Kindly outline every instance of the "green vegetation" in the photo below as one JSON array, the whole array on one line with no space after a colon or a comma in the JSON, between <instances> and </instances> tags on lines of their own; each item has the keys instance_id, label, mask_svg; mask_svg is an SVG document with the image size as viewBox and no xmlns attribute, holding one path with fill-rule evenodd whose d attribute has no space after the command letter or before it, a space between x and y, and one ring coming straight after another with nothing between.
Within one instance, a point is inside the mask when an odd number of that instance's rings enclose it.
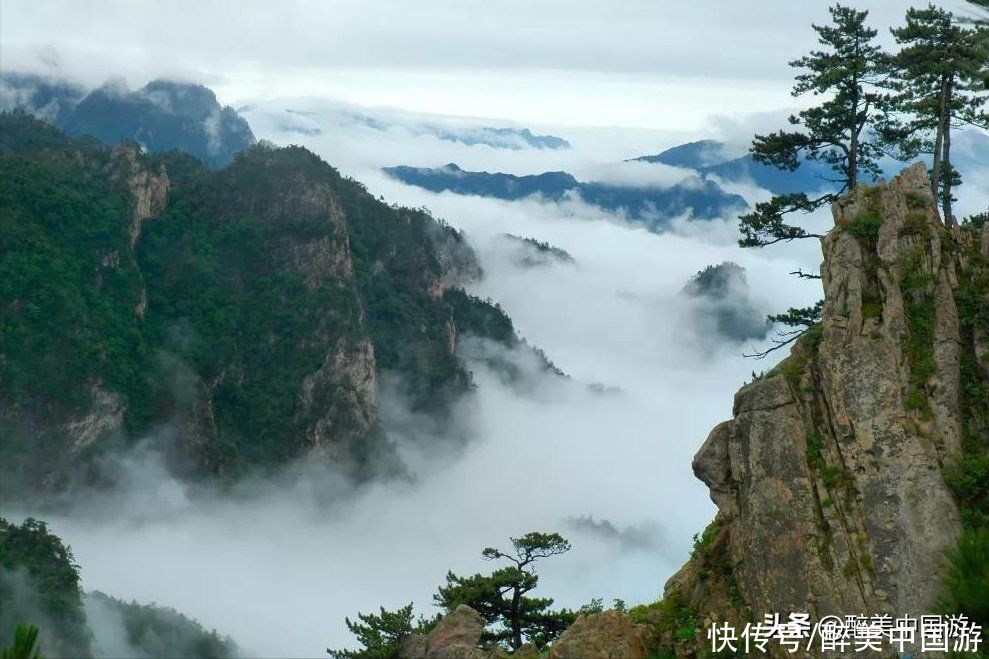
<instances>
[{"instance_id":1,"label":"green vegetation","mask_svg":"<svg viewBox=\"0 0 989 659\"><path fill-rule=\"evenodd\" d=\"M951 163L951 131L963 125L989 126L984 89L977 83L985 80L989 46L985 28L967 26L949 11L933 6L907 10L904 26L891 30L900 50L889 55L873 43L877 32L866 25L867 13L837 4L831 8L831 25L813 27L824 48L790 63L804 72L797 75L793 95L811 94L828 99L791 117L790 123L803 129L755 136L750 153L759 162L792 171L808 160L825 163L835 171L838 187L814 199L802 193L778 195L757 205L753 212L741 217L742 247L758 247L801 238L820 237L785 221L784 216L796 212L808 213L834 201L838 195L855 189L862 177L874 178L879 175L878 159L889 150L904 162L926 153L933 154L932 193L941 203L946 223L955 223L951 212L952 188L962 181ZM915 199L911 207L926 206Z\"/></svg>"},{"instance_id":2,"label":"green vegetation","mask_svg":"<svg viewBox=\"0 0 989 659\"><path fill-rule=\"evenodd\" d=\"M910 368L909 387L905 403L907 409L918 412L921 418L928 419L931 413L928 401L929 391L929 380L936 371L936 364L933 353L936 318L933 300L928 290L932 280L923 267L923 251L919 249L905 258L900 263L901 274L900 285L904 300L908 329L904 345L904 351Z\"/></svg>"},{"instance_id":3,"label":"green vegetation","mask_svg":"<svg viewBox=\"0 0 989 659\"><path fill-rule=\"evenodd\" d=\"M398 659L402 640L415 633L422 634L427 633L438 622L438 618L429 621L421 617L416 623L413 622L412 603L394 611L388 611L380 607L380 615L358 613L358 620L352 622L348 617L345 621L348 628L363 648L356 650L340 650L326 649L333 659Z\"/></svg>"},{"instance_id":4,"label":"green vegetation","mask_svg":"<svg viewBox=\"0 0 989 659\"><path fill-rule=\"evenodd\" d=\"M805 71L797 75L793 91L794 96L809 94L826 100L791 117L790 124L800 127L799 131L780 131L755 137L750 151L757 162L794 172L804 160L821 162L833 169L840 185L838 189L813 199L803 193L780 195L756 205L755 211L740 218L741 247L759 247L799 238L820 237L794 225L786 224L782 217L793 212L809 213L833 201L842 193L855 189L862 175L878 177L879 146L871 137L869 128L878 115L881 96L877 87L887 70L886 57L874 42L877 32L866 25L867 11L859 11L837 4L830 8L832 24L813 27L825 49L793 61L790 65Z\"/></svg>"},{"instance_id":5,"label":"green vegetation","mask_svg":"<svg viewBox=\"0 0 989 659\"><path fill-rule=\"evenodd\" d=\"M821 317L824 301L822 300L811 307L797 308L790 308L785 313L769 315L766 321L771 324L781 324L792 329L779 331L776 337L771 339L772 346L767 349L744 355L761 359L773 352L793 343L798 342L806 348L800 352L805 353L818 345L823 336L821 322ZM794 362L789 368L794 369L798 366ZM799 364L801 373L803 364ZM807 358L806 353L803 358Z\"/></svg>"},{"instance_id":6,"label":"green vegetation","mask_svg":"<svg viewBox=\"0 0 989 659\"><path fill-rule=\"evenodd\" d=\"M803 193L782 194L756 204L754 211L740 217L741 247L760 247L797 239L821 237L785 220L792 213L809 213L836 200L842 194L856 190L862 180L879 176L879 158L890 151L907 162L924 153L933 154L932 193L941 203L946 224L955 224L951 211L952 189L961 183L960 173L951 165L951 129L967 124L989 128L984 84L989 78L984 62L989 60L989 39L984 21L960 21L949 12L934 6L908 10L905 25L892 31L900 49L895 54L884 53L875 43L876 31L865 24L869 13L837 4L830 8L832 23L813 26L822 48L790 63L799 70L792 93L797 96L809 94L825 100L790 117L790 123L800 129L755 136L750 151L756 162L795 172L806 161L822 162L835 172L835 186L814 199ZM880 221L878 209L870 205L868 212L859 215L846 227L865 247L875 249ZM871 292L863 300L862 311L865 318L880 318L882 309L877 296ZM909 213L904 232L922 235L927 222L920 213ZM794 339L792 333L783 333L768 349L749 356L762 357ZM916 195L907 202L912 210L926 208L928 201ZM919 392L910 395L912 407L922 406ZM808 278L820 278L797 271L793 274Z\"/></svg>"},{"instance_id":7,"label":"green vegetation","mask_svg":"<svg viewBox=\"0 0 989 659\"><path fill-rule=\"evenodd\" d=\"M447 614L461 605L467 605L482 615L487 626L481 638L482 643L517 651L526 641L541 648L560 635L578 614L601 611L601 600L594 600L577 612L565 609L551 610L553 599L529 596L539 583L534 564L542 559L563 554L572 549L569 541L555 533L531 532L517 538L510 538L512 550L506 551L488 547L481 554L487 560L502 560L509 564L490 573L462 577L449 572L443 585L434 596L435 604ZM414 623L410 604L394 612L381 608L380 615L359 613L357 622L346 618L346 624L363 648L356 650L326 650L335 659L387 659L396 657L401 640L414 633L425 633L438 623L440 616L432 619L420 618Z\"/></svg>"},{"instance_id":8,"label":"green vegetation","mask_svg":"<svg viewBox=\"0 0 989 659\"><path fill-rule=\"evenodd\" d=\"M18 625L14 632L14 637L10 646L0 649L0 659L44 659L36 648L39 631L38 627L32 626Z\"/></svg>"},{"instance_id":9,"label":"green vegetation","mask_svg":"<svg viewBox=\"0 0 989 659\"><path fill-rule=\"evenodd\" d=\"M975 348L976 335L989 327L989 301L986 296L989 286L989 265L982 256L977 230L966 225L973 239L964 255L965 267L961 270L955 296L963 347L960 364L960 407L962 415L962 455L957 461L945 467L945 476L958 501L964 525L970 532L989 529L989 426L989 379L985 372L985 362L980 364Z\"/></svg>"},{"instance_id":10,"label":"green vegetation","mask_svg":"<svg viewBox=\"0 0 989 659\"><path fill-rule=\"evenodd\" d=\"M139 373L147 359L132 310L139 300L139 273L127 250L128 203L124 194L111 189L102 170L109 163L105 154L97 151L89 161L81 161L68 152L57 151L38 154L12 153L0 158L0 292L5 308L0 321L4 359L0 360L0 379L4 384L4 395L30 403L43 393L46 404L65 411L87 404L88 391L83 383L98 380L122 389L137 389L143 385ZM24 120L16 118L12 129L4 118L0 140L4 140ZM117 267L105 265L117 259Z\"/></svg>"},{"instance_id":11,"label":"green vegetation","mask_svg":"<svg viewBox=\"0 0 989 659\"><path fill-rule=\"evenodd\" d=\"M907 213L901 235L925 236L928 232L929 220L927 213L923 211L912 211Z\"/></svg>"},{"instance_id":12,"label":"green vegetation","mask_svg":"<svg viewBox=\"0 0 989 659\"><path fill-rule=\"evenodd\" d=\"M445 271L439 254L468 250L457 233L421 210L386 205L305 149L255 146L222 171L212 171L187 154L135 155L138 164L153 173L163 166L171 182L167 207L158 219L145 221L135 249L130 245L130 195L111 176L117 167L109 150L93 142L69 140L48 125L21 114L0 114L0 328L0 403L7 411L0 439L4 491L23 491L54 475L62 483L67 439L59 426L94 411L94 399L123 416L120 433L97 438L69 466L80 471L105 448L171 423L196 436L191 463L199 470L232 477L283 463L310 449L315 427L331 428L337 459L360 475L369 471L371 462L390 461L388 445L379 428L369 426L361 402L365 395L344 367L374 356L376 369L398 375L417 410L437 415L472 386L470 375L451 348L455 334L465 331L512 346L519 340L502 309L455 289L442 290Z\"/></svg>"},{"instance_id":13,"label":"green vegetation","mask_svg":"<svg viewBox=\"0 0 989 659\"><path fill-rule=\"evenodd\" d=\"M878 240L879 231L882 225L882 219L876 214L871 212L867 212L856 215L849 224L845 226L845 230L851 234L865 247L870 250L875 250Z\"/></svg>"},{"instance_id":14,"label":"green vegetation","mask_svg":"<svg viewBox=\"0 0 989 659\"><path fill-rule=\"evenodd\" d=\"M628 609L628 618L634 623L648 625L653 649L651 657L696 656L705 658L734 656L729 650L715 654L699 635L702 615L679 588L671 588L661 600L648 604L635 606ZM747 620L751 616L746 608L744 598L733 575L726 530L713 521L701 534L695 534L691 562L696 565L698 583L695 588L698 592L707 588L711 593L726 592L730 613L738 620ZM701 584L710 584L702 589Z\"/></svg>"},{"instance_id":15,"label":"green vegetation","mask_svg":"<svg viewBox=\"0 0 989 659\"><path fill-rule=\"evenodd\" d=\"M807 436L806 440L807 446L806 453L806 457L808 465L817 470L824 469L825 463L822 455L823 447L823 440L820 434L816 432Z\"/></svg>"},{"instance_id":16,"label":"green vegetation","mask_svg":"<svg viewBox=\"0 0 989 659\"><path fill-rule=\"evenodd\" d=\"M713 540L718 537L722 530L717 522L713 522L706 527L702 533L693 535L693 547L691 557L696 558L700 556L710 545Z\"/></svg>"},{"instance_id":17,"label":"green vegetation","mask_svg":"<svg viewBox=\"0 0 989 659\"><path fill-rule=\"evenodd\" d=\"M73 141L63 133L50 124L38 121L33 117L22 111L15 111L4 116L4 130L0 130L0 154L8 154L46 149L59 149L71 146Z\"/></svg>"},{"instance_id":18,"label":"green vegetation","mask_svg":"<svg viewBox=\"0 0 989 659\"><path fill-rule=\"evenodd\" d=\"M680 642L694 642L699 621L696 614L685 602L683 597L678 590L674 590L666 596L654 603L632 607L629 611L629 617L632 622L639 624L648 624L660 637L670 637ZM673 654L673 647L660 648L660 654Z\"/></svg>"},{"instance_id":19,"label":"green vegetation","mask_svg":"<svg viewBox=\"0 0 989 659\"><path fill-rule=\"evenodd\" d=\"M985 72L984 62L989 60L989 52L984 35L960 23L952 13L932 4L925 8L907 9L904 26L892 29L892 33L900 49L891 59L892 93L886 100L887 114L880 131L901 160L915 159L919 154L932 154L931 188L935 198L940 200L945 223L949 226L956 224L952 211L952 188L961 182L960 175L951 164L951 129L974 125L986 127L989 122L985 109L986 97L977 86Z\"/></svg>"},{"instance_id":20,"label":"green vegetation","mask_svg":"<svg viewBox=\"0 0 989 659\"><path fill-rule=\"evenodd\" d=\"M962 225L965 227L970 229L981 230L984 225L989 221L989 211L977 214L968 217L964 219Z\"/></svg>"},{"instance_id":21,"label":"green vegetation","mask_svg":"<svg viewBox=\"0 0 989 659\"><path fill-rule=\"evenodd\" d=\"M948 567L944 579L944 595L940 603L942 610L949 614L965 614L985 629L989 624L989 378L977 357L976 340L989 327L989 264L982 255L978 229L974 223L965 222L962 228L969 232L955 297L959 320L962 348L960 368L960 407L962 419L962 456L944 468L945 479L957 499L964 531L955 546L947 553Z\"/></svg>"},{"instance_id":22,"label":"green vegetation","mask_svg":"<svg viewBox=\"0 0 989 659\"><path fill-rule=\"evenodd\" d=\"M527 596L538 586L538 577L535 572L535 563L541 559L565 553L572 547L560 534L532 532L518 538L511 538L512 550L506 552L493 548L483 549L482 556L487 560L504 560L509 564L486 575L479 574L463 577L448 572L445 586L441 586L434 598L437 605L448 612L465 603L481 613L490 627L481 639L502 644L516 651L526 641L541 647L561 634L576 616L570 611L551 611L553 599Z\"/></svg>"},{"instance_id":23,"label":"green vegetation","mask_svg":"<svg viewBox=\"0 0 989 659\"><path fill-rule=\"evenodd\" d=\"M956 545L948 553L948 567L944 581L946 591L940 605L945 612L952 614L965 614L974 622L985 628L989 623L989 529L983 528L979 530L969 530L964 533Z\"/></svg>"},{"instance_id":24,"label":"green vegetation","mask_svg":"<svg viewBox=\"0 0 989 659\"><path fill-rule=\"evenodd\" d=\"M91 651L91 637L86 625L79 584L78 570L71 551L58 537L50 532L44 522L28 518L20 526L0 518L0 644L15 639L20 625L40 625L45 631L45 643L55 654L69 656L88 655Z\"/></svg>"},{"instance_id":25,"label":"green vegetation","mask_svg":"<svg viewBox=\"0 0 989 659\"><path fill-rule=\"evenodd\" d=\"M170 608L153 604L143 605L133 601L129 603L98 592L89 592L86 596L87 600L93 600L86 607L94 605L106 607L118 613L123 623L126 640L131 647L149 657L195 657L205 659L231 659L238 656L237 648L231 639L220 636L215 630L207 631L196 621Z\"/></svg>"}]
</instances>

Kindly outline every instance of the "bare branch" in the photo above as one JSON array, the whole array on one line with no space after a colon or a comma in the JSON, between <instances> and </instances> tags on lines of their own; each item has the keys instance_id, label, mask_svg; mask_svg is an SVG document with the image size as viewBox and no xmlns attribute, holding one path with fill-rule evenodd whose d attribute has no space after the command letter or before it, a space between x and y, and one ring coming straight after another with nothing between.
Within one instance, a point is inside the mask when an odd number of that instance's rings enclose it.
<instances>
[{"instance_id":1,"label":"bare branch","mask_svg":"<svg viewBox=\"0 0 989 659\"><path fill-rule=\"evenodd\" d=\"M797 340L807 332L809 328L805 328L805 329L797 331L789 338L783 341L773 339L773 346L763 351L757 351L750 354L742 353L742 356L748 358L753 358L759 360L763 359L771 353L784 347L792 343Z\"/></svg>"}]
</instances>

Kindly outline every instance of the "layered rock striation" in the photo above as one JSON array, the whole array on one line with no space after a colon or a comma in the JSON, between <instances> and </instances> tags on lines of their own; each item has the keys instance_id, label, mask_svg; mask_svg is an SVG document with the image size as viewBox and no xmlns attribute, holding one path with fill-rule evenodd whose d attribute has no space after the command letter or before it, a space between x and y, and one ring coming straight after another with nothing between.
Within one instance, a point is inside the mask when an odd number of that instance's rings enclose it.
<instances>
[{"instance_id":1,"label":"layered rock striation","mask_svg":"<svg viewBox=\"0 0 989 659\"><path fill-rule=\"evenodd\" d=\"M921 615L936 612L946 563L945 553L957 540L971 511L953 486L952 472L967 455L986 451L989 443L985 315L989 305L986 252L989 229L944 228L938 216L925 168L918 163L888 183L858 189L833 206L835 227L824 237L822 275L825 298L820 323L809 328L778 367L743 387L734 398L733 418L715 427L694 458L693 471L708 487L719 514L697 543L693 557L666 585L666 596L696 625L696 638L665 638L679 656L692 656L707 643L701 634L714 622L760 620L764 614L804 612L816 620L828 615Z\"/></svg>"}]
</instances>

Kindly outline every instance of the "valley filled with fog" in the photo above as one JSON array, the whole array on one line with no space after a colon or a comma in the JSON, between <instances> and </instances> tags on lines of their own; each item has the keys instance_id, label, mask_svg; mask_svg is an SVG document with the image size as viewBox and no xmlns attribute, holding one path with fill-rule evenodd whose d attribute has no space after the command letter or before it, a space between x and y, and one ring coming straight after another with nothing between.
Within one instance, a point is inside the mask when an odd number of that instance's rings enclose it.
<instances>
[{"instance_id":1,"label":"valley filled with fog","mask_svg":"<svg viewBox=\"0 0 989 659\"><path fill-rule=\"evenodd\" d=\"M292 4L291 20L260 2L231 18L228 7L206 7L190 22L156 6L123 10L113 27L72 10L7 9L4 54L12 66L0 80L0 112L18 134L0 144L11 171L30 173L14 192L23 218L20 291L8 307L17 311L21 362L45 361L43 375L9 369L23 380L0 414L1 429L17 429L28 486L5 490L0 515L16 523L40 518L73 552L96 656L151 656L132 642L119 606L95 594L170 608L235 641L241 656L326 657L326 649L356 647L346 617L413 604L418 615L435 616L434 593L448 575L491 571L481 552L531 531L558 532L573 550L538 563L539 595L573 611L591 602L655 603L718 510L690 463L712 428L731 417L737 389L774 368L789 348L753 359L787 329L767 317L822 300L820 237L834 226L829 202L793 219L811 240L779 238L763 225L770 247L740 248L739 216L762 202L807 191L838 200L837 171L853 194L872 172L889 179L906 165L877 148L869 171L830 165L796 148L799 167L785 173L748 154L754 135L772 133L821 100L816 93L791 98L791 58L815 46L810 20L826 19L827 9L783 2L593 8L553 2L419 9L387 0L377 15L358 2ZM958 219L985 212L989 191L989 132L955 126L951 158L965 182L953 188ZM33 325L50 299L72 300L85 267L94 312ZM800 431L799 465L812 476L784 476L813 487L824 464L821 435ZM58 182L56 210L42 206L57 145L82 172ZM906 7L900 0L873 0L882 47ZM872 224L855 240L879 254L879 202L854 218ZM96 346L64 381L51 364L74 357L76 333ZM520 341L462 331L508 317ZM50 266L36 236L60 258L63 235L80 236L78 254ZM921 205L912 208L914 231L941 211ZM813 490L821 521L839 507ZM724 565L727 597L740 596L730 566ZM117 359L129 369L115 384L108 375ZM296 145L303 147L367 190L352 185ZM888 314L876 293L869 320ZM21 579L0 560L0 576ZM256 315L243 291L258 293ZM454 291L468 311L444 297Z\"/></svg>"},{"instance_id":2,"label":"valley filled with fog","mask_svg":"<svg viewBox=\"0 0 989 659\"><path fill-rule=\"evenodd\" d=\"M622 160L689 140L689 134L594 129L557 131L574 145L568 150L501 149L422 136L399 124L388 130L316 123L320 134L304 135L283 125L285 101L245 111L259 139L306 146L389 202L425 208L464 232L486 274L469 291L501 304L525 340L544 351L569 380L539 371L524 352L509 357L530 374L524 386L506 383L477 357L497 347L464 341L461 348L475 375L476 392L460 403L452 425L442 428L407 411L401 382L384 380L379 402L386 429L412 474L410 478L378 480L357 489L341 475L314 465L291 467L276 478L246 482L226 493L190 486L169 475L150 441L122 459L124 490L79 498L70 512L45 515L76 552L85 589L173 607L234 638L247 653L319 656L325 646L347 644L344 616L414 602L421 613L433 614L431 596L449 569L461 573L484 569L479 550L531 530L556 530L573 540L573 552L540 568L542 591L563 606L577 607L597 597L634 603L655 600L715 511L702 484L691 475L690 460L712 426L731 415L731 396L741 383L774 363L740 356L763 343L728 341L700 322L682 288L696 272L729 260L745 267L751 304L763 314L815 302L820 286L787 275L798 268L814 271L821 256L815 243L760 251L738 249L734 217L704 222L675 217L668 231L656 234L582 202L506 201L423 191L391 180L378 169L398 162L427 165L455 162L492 170L527 172L567 169L589 180L609 180L628 185L668 185L689 175L685 170ZM507 233L532 238L566 250L574 261L525 264ZM89 613L98 641L114 638L114 618L93 608ZM749 200L768 193L736 184Z\"/></svg>"}]
</instances>

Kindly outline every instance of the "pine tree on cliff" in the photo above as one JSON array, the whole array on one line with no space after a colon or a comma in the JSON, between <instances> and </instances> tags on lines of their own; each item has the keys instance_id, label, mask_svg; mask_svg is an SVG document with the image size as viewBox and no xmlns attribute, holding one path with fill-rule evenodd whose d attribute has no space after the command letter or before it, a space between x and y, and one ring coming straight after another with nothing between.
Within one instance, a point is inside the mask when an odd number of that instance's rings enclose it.
<instances>
[{"instance_id":1,"label":"pine tree on cliff","mask_svg":"<svg viewBox=\"0 0 989 659\"><path fill-rule=\"evenodd\" d=\"M810 94L827 99L790 117L789 122L799 129L756 136L750 151L756 162L795 172L805 159L829 165L835 176L827 180L836 189L813 199L805 193L777 195L767 202L757 203L754 211L740 218L740 227L743 237L738 243L744 247L760 247L783 241L821 236L784 222L784 215L797 211L808 213L834 201L839 195L853 189L862 176L874 178L879 175L878 158L883 154L869 127L881 111L882 99L878 86L887 74L888 59L874 42L877 32L865 24L868 13L837 4L830 8L832 25L813 26L824 49L815 51L790 63L793 67L806 70L797 76L792 95L799 96Z\"/></svg>"},{"instance_id":2,"label":"pine tree on cliff","mask_svg":"<svg viewBox=\"0 0 989 659\"><path fill-rule=\"evenodd\" d=\"M527 595L538 586L538 577L535 573L535 562L541 559L565 553L571 549L570 542L556 533L530 532L519 538L510 538L514 550L506 552L490 547L483 550L482 555L486 560L507 560L510 564L487 575L476 574L468 577L460 577L449 571L446 586L441 586L434 598L437 605L450 612L463 603L471 607L482 615L489 625L501 624L504 628L486 632L482 639L506 644L515 651L527 640L541 646L559 636L573 620L574 616L570 611L550 611L553 599L531 597Z\"/></svg>"},{"instance_id":3,"label":"pine tree on cliff","mask_svg":"<svg viewBox=\"0 0 989 659\"><path fill-rule=\"evenodd\" d=\"M989 46L980 36L980 31L959 24L951 12L931 5L924 9L907 10L905 26L890 30L901 49L893 58L892 94L888 108L891 113L883 127L883 137L899 160L910 160L921 154L933 154L931 178L932 194L940 200L944 221L949 226L957 224L951 210L953 186L960 184L960 176L951 163L951 145L952 129L970 125L989 129L989 116L986 112L987 92L983 87L984 68L989 57Z\"/></svg>"}]
</instances>

